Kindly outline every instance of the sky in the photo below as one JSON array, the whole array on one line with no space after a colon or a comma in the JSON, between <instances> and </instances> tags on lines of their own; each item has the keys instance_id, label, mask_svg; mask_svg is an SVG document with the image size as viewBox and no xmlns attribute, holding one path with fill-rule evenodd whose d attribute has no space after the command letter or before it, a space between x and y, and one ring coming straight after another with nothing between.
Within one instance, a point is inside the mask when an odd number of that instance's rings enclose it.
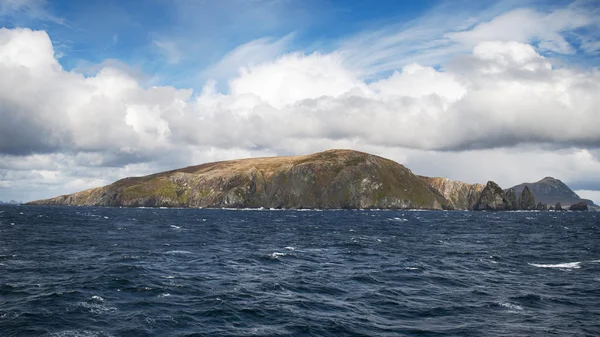
<instances>
[{"instance_id":1,"label":"sky","mask_svg":"<svg viewBox=\"0 0 600 337\"><path fill-rule=\"evenodd\" d=\"M496 1L298 0L119 0L87 1L49 0L0 0L0 200L36 200L105 185L119 179L225 159L313 153L334 148L355 149L393 159L420 175L441 176L470 183L498 182L504 188L550 176L560 179L582 196L600 203L600 0L558 1L500 0Z\"/></svg>"}]
</instances>

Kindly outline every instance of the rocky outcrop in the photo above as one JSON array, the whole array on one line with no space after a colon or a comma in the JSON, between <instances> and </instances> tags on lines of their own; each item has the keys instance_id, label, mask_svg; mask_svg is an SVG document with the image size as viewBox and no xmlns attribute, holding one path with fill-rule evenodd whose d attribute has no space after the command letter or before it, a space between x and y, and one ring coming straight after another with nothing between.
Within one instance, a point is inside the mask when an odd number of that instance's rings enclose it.
<instances>
[{"instance_id":1,"label":"rocky outcrop","mask_svg":"<svg viewBox=\"0 0 600 337\"><path fill-rule=\"evenodd\" d=\"M588 206L586 202L581 202L574 204L569 207L569 210L574 211L588 211Z\"/></svg>"},{"instance_id":2,"label":"rocky outcrop","mask_svg":"<svg viewBox=\"0 0 600 337\"><path fill-rule=\"evenodd\" d=\"M546 177L534 183L523 183L514 187L518 197L526 186L534 196L537 202L541 202L545 204L552 205L560 202L564 207L581 202L586 202L590 206L595 206L591 200L583 199L572 190L564 183L560 180L552 177Z\"/></svg>"},{"instance_id":3,"label":"rocky outcrop","mask_svg":"<svg viewBox=\"0 0 600 337\"><path fill-rule=\"evenodd\" d=\"M469 184L459 181L438 177L430 178L432 177L420 177L425 180L429 187L436 191L447 200L452 209L461 210L472 210L479 199L481 192L485 187L481 184Z\"/></svg>"},{"instance_id":4,"label":"rocky outcrop","mask_svg":"<svg viewBox=\"0 0 600 337\"><path fill-rule=\"evenodd\" d=\"M557 211L561 211L563 210L562 206L560 202L556 203L556 204L554 208Z\"/></svg>"},{"instance_id":5,"label":"rocky outcrop","mask_svg":"<svg viewBox=\"0 0 600 337\"><path fill-rule=\"evenodd\" d=\"M536 210L548 210L548 206L547 205L542 203L543 202L538 202L536 206Z\"/></svg>"},{"instance_id":6,"label":"rocky outcrop","mask_svg":"<svg viewBox=\"0 0 600 337\"><path fill-rule=\"evenodd\" d=\"M125 178L107 186L45 200L34 201L28 204L49 205L60 205L176 207L241 208L317 208L330 209L335 208L430 209L440 209L451 207L444 198L429 187L425 181L403 166L391 160L361 152L346 150L332 150L305 156L258 158L209 163L142 177Z\"/></svg>"},{"instance_id":7,"label":"rocky outcrop","mask_svg":"<svg viewBox=\"0 0 600 337\"><path fill-rule=\"evenodd\" d=\"M506 191L505 196L507 206L506 209L509 210L517 210L518 208L518 203L515 190L511 187L510 189Z\"/></svg>"},{"instance_id":8,"label":"rocky outcrop","mask_svg":"<svg viewBox=\"0 0 600 337\"><path fill-rule=\"evenodd\" d=\"M520 194L518 198L519 209L524 210L534 210L536 209L535 198L527 186L525 186L523 190Z\"/></svg>"},{"instance_id":9,"label":"rocky outcrop","mask_svg":"<svg viewBox=\"0 0 600 337\"><path fill-rule=\"evenodd\" d=\"M488 181L485 188L481 191L480 197L473 209L476 210L487 210L491 211L506 210L507 208L507 202L505 194L503 190L496 183L492 181Z\"/></svg>"}]
</instances>

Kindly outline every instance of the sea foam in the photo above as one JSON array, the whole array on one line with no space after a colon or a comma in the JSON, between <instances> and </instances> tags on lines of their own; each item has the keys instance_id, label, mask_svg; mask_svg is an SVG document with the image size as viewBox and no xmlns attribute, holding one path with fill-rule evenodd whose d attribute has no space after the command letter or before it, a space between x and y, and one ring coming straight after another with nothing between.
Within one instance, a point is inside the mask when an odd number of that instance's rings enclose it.
<instances>
[{"instance_id":1,"label":"sea foam","mask_svg":"<svg viewBox=\"0 0 600 337\"><path fill-rule=\"evenodd\" d=\"M570 269L577 269L581 268L581 262L571 262L569 263L549 264L541 264L529 263L529 265L541 268L549 268Z\"/></svg>"}]
</instances>

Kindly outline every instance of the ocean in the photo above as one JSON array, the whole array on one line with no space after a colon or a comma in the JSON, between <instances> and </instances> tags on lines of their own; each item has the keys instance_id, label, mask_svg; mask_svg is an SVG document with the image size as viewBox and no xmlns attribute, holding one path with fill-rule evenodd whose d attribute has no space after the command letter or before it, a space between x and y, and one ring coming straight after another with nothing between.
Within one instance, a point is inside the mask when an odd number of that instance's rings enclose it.
<instances>
[{"instance_id":1,"label":"ocean","mask_svg":"<svg viewBox=\"0 0 600 337\"><path fill-rule=\"evenodd\" d=\"M239 210L0 206L0 336L419 336L600 336L600 212L497 212L349 210L314 211L280 210Z\"/></svg>"}]
</instances>

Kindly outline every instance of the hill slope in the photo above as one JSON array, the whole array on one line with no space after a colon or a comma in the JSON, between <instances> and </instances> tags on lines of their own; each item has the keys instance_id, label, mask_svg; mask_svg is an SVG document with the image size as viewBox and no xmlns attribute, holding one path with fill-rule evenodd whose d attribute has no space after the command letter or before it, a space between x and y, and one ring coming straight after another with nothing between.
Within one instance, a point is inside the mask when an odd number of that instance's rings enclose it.
<instances>
[{"instance_id":1,"label":"hill slope","mask_svg":"<svg viewBox=\"0 0 600 337\"><path fill-rule=\"evenodd\" d=\"M440 209L448 205L446 200L407 168L391 160L361 152L346 150L331 150L304 156L257 158L208 163L142 177L126 178L109 185L55 198L30 202L37 205L59 205L181 207L222 207L311 208L407 208Z\"/></svg>"},{"instance_id":2,"label":"hill slope","mask_svg":"<svg viewBox=\"0 0 600 337\"><path fill-rule=\"evenodd\" d=\"M550 177L545 177L539 181L532 183L524 183L514 186L514 188L518 197L521 193L526 185L534 196L536 202L540 202L549 205L554 205L557 203L561 203L563 207L569 207L569 206L583 201L584 202L591 206L595 206L591 200L583 199L581 198L565 184L560 180Z\"/></svg>"}]
</instances>

